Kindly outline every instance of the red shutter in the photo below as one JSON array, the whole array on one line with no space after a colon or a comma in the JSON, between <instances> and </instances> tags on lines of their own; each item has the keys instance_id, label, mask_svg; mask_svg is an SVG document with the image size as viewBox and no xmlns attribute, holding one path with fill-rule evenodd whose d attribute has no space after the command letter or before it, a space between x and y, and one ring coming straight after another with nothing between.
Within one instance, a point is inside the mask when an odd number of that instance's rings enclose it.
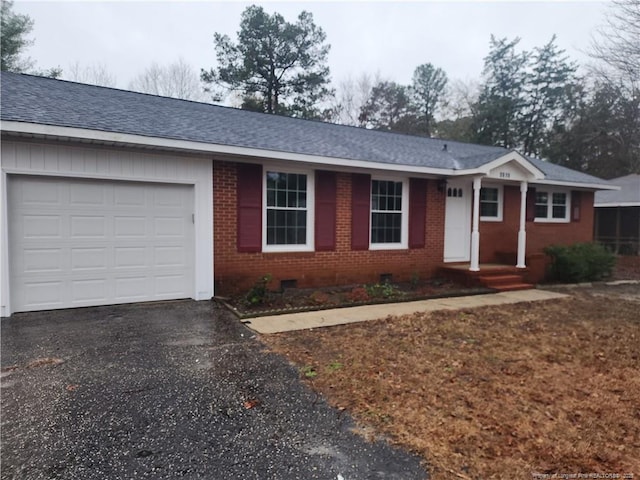
<instances>
[{"instance_id":1,"label":"red shutter","mask_svg":"<svg viewBox=\"0 0 640 480\"><path fill-rule=\"evenodd\" d=\"M571 217L571 221L579 222L581 217L581 191L571 191L571 206L572 212Z\"/></svg>"},{"instance_id":2,"label":"red shutter","mask_svg":"<svg viewBox=\"0 0 640 480\"><path fill-rule=\"evenodd\" d=\"M526 222L533 222L535 219L535 209L536 189L529 187L527 192L526 203Z\"/></svg>"},{"instance_id":3,"label":"red shutter","mask_svg":"<svg viewBox=\"0 0 640 480\"><path fill-rule=\"evenodd\" d=\"M411 178L409 192L409 248L425 248L426 217L426 199L427 179Z\"/></svg>"},{"instance_id":4,"label":"red shutter","mask_svg":"<svg viewBox=\"0 0 640 480\"><path fill-rule=\"evenodd\" d=\"M315 171L315 250L320 251L330 251L335 250L336 244L336 216L337 194L337 178L335 172L323 171Z\"/></svg>"},{"instance_id":5,"label":"red shutter","mask_svg":"<svg viewBox=\"0 0 640 480\"><path fill-rule=\"evenodd\" d=\"M238 252L261 252L262 246L262 166L255 164L239 164L237 168L237 248Z\"/></svg>"},{"instance_id":6,"label":"red shutter","mask_svg":"<svg viewBox=\"0 0 640 480\"><path fill-rule=\"evenodd\" d=\"M369 247L369 242L370 234L369 230L370 218L370 204L371 186L370 175L364 174L352 174L352 227L351 231L352 237L352 250L367 250Z\"/></svg>"}]
</instances>

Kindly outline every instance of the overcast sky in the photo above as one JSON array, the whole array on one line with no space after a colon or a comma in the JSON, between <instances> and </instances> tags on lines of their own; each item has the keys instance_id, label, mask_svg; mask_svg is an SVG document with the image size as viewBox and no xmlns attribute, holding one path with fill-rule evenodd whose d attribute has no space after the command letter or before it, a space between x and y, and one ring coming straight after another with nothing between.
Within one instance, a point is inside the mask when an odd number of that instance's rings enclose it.
<instances>
[{"instance_id":1,"label":"overcast sky","mask_svg":"<svg viewBox=\"0 0 640 480\"><path fill-rule=\"evenodd\" d=\"M131 79L153 62L168 64L182 57L197 70L215 66L213 32L227 33L235 41L241 13L250 3L259 3L269 12L279 12L290 22L303 10L312 11L317 25L324 29L331 47L329 61L333 82L365 72L380 72L382 77L409 84L414 67L429 62L444 69L451 79L476 79L480 77L491 34L511 39L520 36L522 47L527 49L545 44L556 33L558 46L565 49L572 59L586 64L585 52L597 27L603 24L608 3L559 1L537 2L507 1L431 2L426 1L402 2L257 2L169 1L157 2L45 1L15 0L13 11L29 15L35 22L32 36L36 42L27 52L40 69L59 66L64 70L77 61L82 66L102 64L117 77L117 87L126 89Z\"/></svg>"}]
</instances>

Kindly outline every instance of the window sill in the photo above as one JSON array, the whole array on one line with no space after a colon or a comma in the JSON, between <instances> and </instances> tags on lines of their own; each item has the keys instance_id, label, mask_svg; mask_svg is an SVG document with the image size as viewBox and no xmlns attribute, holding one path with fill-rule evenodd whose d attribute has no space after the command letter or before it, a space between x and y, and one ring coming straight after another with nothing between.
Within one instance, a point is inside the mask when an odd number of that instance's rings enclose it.
<instances>
[{"instance_id":1,"label":"window sill","mask_svg":"<svg viewBox=\"0 0 640 480\"><path fill-rule=\"evenodd\" d=\"M369 249L373 251L376 250L388 251L389 250L408 250L408 246L404 244L399 244L395 243L393 244L370 244Z\"/></svg>"},{"instance_id":2,"label":"window sill","mask_svg":"<svg viewBox=\"0 0 640 480\"><path fill-rule=\"evenodd\" d=\"M492 222L494 223L503 222L503 219L499 217L480 217L480 221L483 222Z\"/></svg>"},{"instance_id":3,"label":"window sill","mask_svg":"<svg viewBox=\"0 0 640 480\"><path fill-rule=\"evenodd\" d=\"M555 224L570 223L570 219L540 219L536 218L533 223L538 223L542 224L546 223L551 224Z\"/></svg>"}]
</instances>

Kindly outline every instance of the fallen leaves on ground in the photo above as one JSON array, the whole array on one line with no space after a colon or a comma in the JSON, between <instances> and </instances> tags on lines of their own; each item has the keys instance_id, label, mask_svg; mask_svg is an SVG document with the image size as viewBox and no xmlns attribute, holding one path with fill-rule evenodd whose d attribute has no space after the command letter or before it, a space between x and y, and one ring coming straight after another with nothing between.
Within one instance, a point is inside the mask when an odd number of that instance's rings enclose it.
<instances>
[{"instance_id":1,"label":"fallen leaves on ground","mask_svg":"<svg viewBox=\"0 0 640 480\"><path fill-rule=\"evenodd\" d=\"M479 479L532 478L532 473L640 473L640 303L617 298L597 297L578 291L569 299L476 309L415 314L359 324L266 336L262 340L300 367L309 366L318 374L309 382L335 406L349 410L361 424L423 456L434 480L456 477ZM341 368L330 368L339 363Z\"/></svg>"}]
</instances>

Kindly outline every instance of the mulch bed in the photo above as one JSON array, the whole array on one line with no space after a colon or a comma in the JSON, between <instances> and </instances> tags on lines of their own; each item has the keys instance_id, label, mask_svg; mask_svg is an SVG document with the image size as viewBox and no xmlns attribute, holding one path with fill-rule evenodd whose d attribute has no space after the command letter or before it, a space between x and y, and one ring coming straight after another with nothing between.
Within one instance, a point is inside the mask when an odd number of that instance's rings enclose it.
<instances>
[{"instance_id":1,"label":"mulch bed","mask_svg":"<svg viewBox=\"0 0 640 480\"><path fill-rule=\"evenodd\" d=\"M385 283L369 285L357 285L308 289L301 289L293 288L280 291L268 291L259 302L251 303L249 295L245 294L226 298L217 298L241 319L269 315L375 304L413 301L436 298L450 297L490 293L491 289L477 287L473 288L464 286L448 281L436 279L431 281L414 284L404 283Z\"/></svg>"}]
</instances>

